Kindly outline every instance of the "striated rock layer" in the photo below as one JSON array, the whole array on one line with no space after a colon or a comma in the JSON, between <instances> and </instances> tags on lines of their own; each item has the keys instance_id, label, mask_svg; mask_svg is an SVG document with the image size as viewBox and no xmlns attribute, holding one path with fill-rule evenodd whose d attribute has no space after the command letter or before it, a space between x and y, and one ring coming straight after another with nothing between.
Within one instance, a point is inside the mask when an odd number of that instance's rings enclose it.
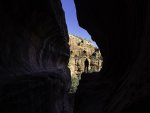
<instances>
[{"instance_id":1,"label":"striated rock layer","mask_svg":"<svg viewBox=\"0 0 150 113\"><path fill-rule=\"evenodd\" d=\"M80 26L86 29L92 37L93 40L95 40L101 51L103 58L103 67L101 72L92 74L82 74L82 78L76 94L75 103L74 113L133 113L140 112L142 113L146 112L150 112L149 106L150 102L150 54L150 6L150 1L146 0L103 0L99 1L83 0L74 0L76 5L77 10L77 14Z\"/></svg>"},{"instance_id":2,"label":"striated rock layer","mask_svg":"<svg viewBox=\"0 0 150 113\"><path fill-rule=\"evenodd\" d=\"M70 87L70 72L68 68L68 64L69 60L70 52L68 43L69 39L63 11L59 0L45 0L41 1L29 0L9 0L5 1L0 1L0 13L1 17L0 24L0 84L0 113L7 113L11 111L11 113L64 113L68 112L67 93Z\"/></svg>"}]
</instances>

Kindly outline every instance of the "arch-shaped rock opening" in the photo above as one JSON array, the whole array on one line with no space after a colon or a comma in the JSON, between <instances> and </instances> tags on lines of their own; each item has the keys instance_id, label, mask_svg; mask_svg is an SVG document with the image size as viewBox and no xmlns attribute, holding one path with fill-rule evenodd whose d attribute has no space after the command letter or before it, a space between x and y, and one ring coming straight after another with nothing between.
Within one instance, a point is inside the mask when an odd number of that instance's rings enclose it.
<instances>
[{"instance_id":1,"label":"arch-shaped rock opening","mask_svg":"<svg viewBox=\"0 0 150 113\"><path fill-rule=\"evenodd\" d=\"M73 54L70 55L69 67L71 71L72 81L71 93L75 93L77 89L77 87L81 78L82 73L84 73L83 75L92 73L101 71L102 65L102 60L101 58L102 56L99 49L96 44L91 38L87 31L82 28L78 25L78 21L77 21L75 5L73 0L61 0L64 10L66 17L66 21L68 28L69 35L69 39L70 51L73 51ZM95 55L95 56L93 55L94 53ZM85 62L87 61L88 63ZM84 38L85 37L87 38Z\"/></svg>"},{"instance_id":2,"label":"arch-shaped rock opening","mask_svg":"<svg viewBox=\"0 0 150 113\"><path fill-rule=\"evenodd\" d=\"M8 0L6 1L0 0L0 13L1 17L0 26L0 113L56 113L68 113L72 112L68 102L68 91L70 87L70 73L68 69L68 65L70 54L68 42L69 37L67 31L64 15L61 5L60 0L45 0L41 1L29 0ZM123 113L150 112L149 106L150 100L150 89L149 91L150 83L150 57L149 53L150 49L150 0L103 0L99 1L83 0L75 0L79 22L80 26L88 31L101 49L104 62L102 70L92 76L88 75L83 77L76 93L75 102L74 113Z\"/></svg>"}]
</instances>

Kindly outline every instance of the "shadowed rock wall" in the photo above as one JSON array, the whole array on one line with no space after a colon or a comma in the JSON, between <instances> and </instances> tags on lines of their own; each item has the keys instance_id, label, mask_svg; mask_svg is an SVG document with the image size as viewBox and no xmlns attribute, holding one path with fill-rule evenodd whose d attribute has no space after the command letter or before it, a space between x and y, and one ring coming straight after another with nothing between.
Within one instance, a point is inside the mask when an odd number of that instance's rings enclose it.
<instances>
[{"instance_id":1,"label":"shadowed rock wall","mask_svg":"<svg viewBox=\"0 0 150 113\"><path fill-rule=\"evenodd\" d=\"M0 58L0 96L0 109L1 113L7 113L11 110L11 113L64 113L68 112L67 95L70 85L70 72L67 66L69 61L70 52L68 44L69 39L63 11L59 0L46 0L42 1L30 0L9 0L5 1L0 1Z\"/></svg>"},{"instance_id":2,"label":"shadowed rock wall","mask_svg":"<svg viewBox=\"0 0 150 113\"><path fill-rule=\"evenodd\" d=\"M133 113L138 111L143 112L148 110L149 101L150 95L150 78L149 73L150 67L149 63L150 57L149 53L150 49L149 43L150 43L149 36L150 38L150 2L147 0L121 0L102 0L100 1L74 0L76 5L77 11L78 20L81 27L85 28L96 42L100 49L103 57L103 67L100 73L94 73L93 76L88 74L82 74L82 78L76 94L74 112L77 113L126 113L131 112Z\"/></svg>"}]
</instances>

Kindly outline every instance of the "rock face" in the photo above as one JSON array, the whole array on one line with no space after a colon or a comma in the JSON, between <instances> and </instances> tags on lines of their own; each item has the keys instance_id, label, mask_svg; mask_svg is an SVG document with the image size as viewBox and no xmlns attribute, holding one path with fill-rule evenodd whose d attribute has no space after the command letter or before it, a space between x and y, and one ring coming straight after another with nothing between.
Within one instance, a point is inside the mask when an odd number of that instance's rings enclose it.
<instances>
[{"instance_id":1,"label":"rock face","mask_svg":"<svg viewBox=\"0 0 150 113\"><path fill-rule=\"evenodd\" d=\"M150 69L150 25L150 1L146 0L142 1L143 0L103 0L99 1L85 0L74 0L76 5L77 11L78 20L81 27L85 28L96 42L100 49L103 57L103 67L99 73L89 74L83 74L81 81L76 94L75 103L74 113L123 113L150 112L148 105L150 104Z\"/></svg>"},{"instance_id":2,"label":"rock face","mask_svg":"<svg viewBox=\"0 0 150 113\"><path fill-rule=\"evenodd\" d=\"M69 59L70 53L68 42L69 38L66 25L63 11L59 0L45 0L41 1L29 0L10 0L6 1L0 1L0 13L1 17L0 24L0 99L0 113L7 113L9 112L14 113L64 113L68 112L67 97L67 92L69 91L71 79L70 72L68 66Z\"/></svg>"},{"instance_id":3,"label":"rock face","mask_svg":"<svg viewBox=\"0 0 150 113\"><path fill-rule=\"evenodd\" d=\"M88 71L91 72L96 72L100 71L100 70L102 66L102 57L100 53L100 50L96 47L90 42L84 39L70 34L69 37L70 53L69 67L71 71L71 76L74 77L78 77L82 74L81 73L85 72L85 66L84 61L85 63L86 57L88 59L89 63Z\"/></svg>"}]
</instances>

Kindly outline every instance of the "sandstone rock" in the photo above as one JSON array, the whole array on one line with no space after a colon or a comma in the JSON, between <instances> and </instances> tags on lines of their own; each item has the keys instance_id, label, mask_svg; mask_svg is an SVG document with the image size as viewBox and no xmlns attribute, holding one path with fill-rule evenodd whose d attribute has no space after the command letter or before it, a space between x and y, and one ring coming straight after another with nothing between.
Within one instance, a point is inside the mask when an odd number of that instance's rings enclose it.
<instances>
[{"instance_id":1,"label":"sandstone rock","mask_svg":"<svg viewBox=\"0 0 150 113\"><path fill-rule=\"evenodd\" d=\"M84 66L85 68L84 62L86 58L89 60L89 72L96 72L100 71L100 70L102 66L102 57L100 51L97 47L92 44L93 43L80 37L75 36L70 34L69 37L70 53L69 67L71 71L71 76L74 77L79 77L84 71Z\"/></svg>"},{"instance_id":2,"label":"sandstone rock","mask_svg":"<svg viewBox=\"0 0 150 113\"><path fill-rule=\"evenodd\" d=\"M0 99L0 113L42 113L64 113L68 112L67 98L66 96L69 90L71 81L70 71L69 70L68 65L70 53L68 42L69 38L64 15L61 4L60 0L45 0L41 1L29 0L10 0L6 1L0 1L0 13L1 17L0 26ZM42 78L44 76L44 80Z\"/></svg>"},{"instance_id":3,"label":"sandstone rock","mask_svg":"<svg viewBox=\"0 0 150 113\"><path fill-rule=\"evenodd\" d=\"M77 14L79 25L88 31L91 36L93 40L95 40L99 47L103 56L103 67L99 73L92 74L81 74L82 78L76 94L75 102L75 106L74 113L138 113L136 112L145 113L149 113L150 111L149 107L150 103L150 68L150 5L150 1L146 0L102 0L98 1L86 0L74 0L76 5L77 10Z\"/></svg>"}]
</instances>

